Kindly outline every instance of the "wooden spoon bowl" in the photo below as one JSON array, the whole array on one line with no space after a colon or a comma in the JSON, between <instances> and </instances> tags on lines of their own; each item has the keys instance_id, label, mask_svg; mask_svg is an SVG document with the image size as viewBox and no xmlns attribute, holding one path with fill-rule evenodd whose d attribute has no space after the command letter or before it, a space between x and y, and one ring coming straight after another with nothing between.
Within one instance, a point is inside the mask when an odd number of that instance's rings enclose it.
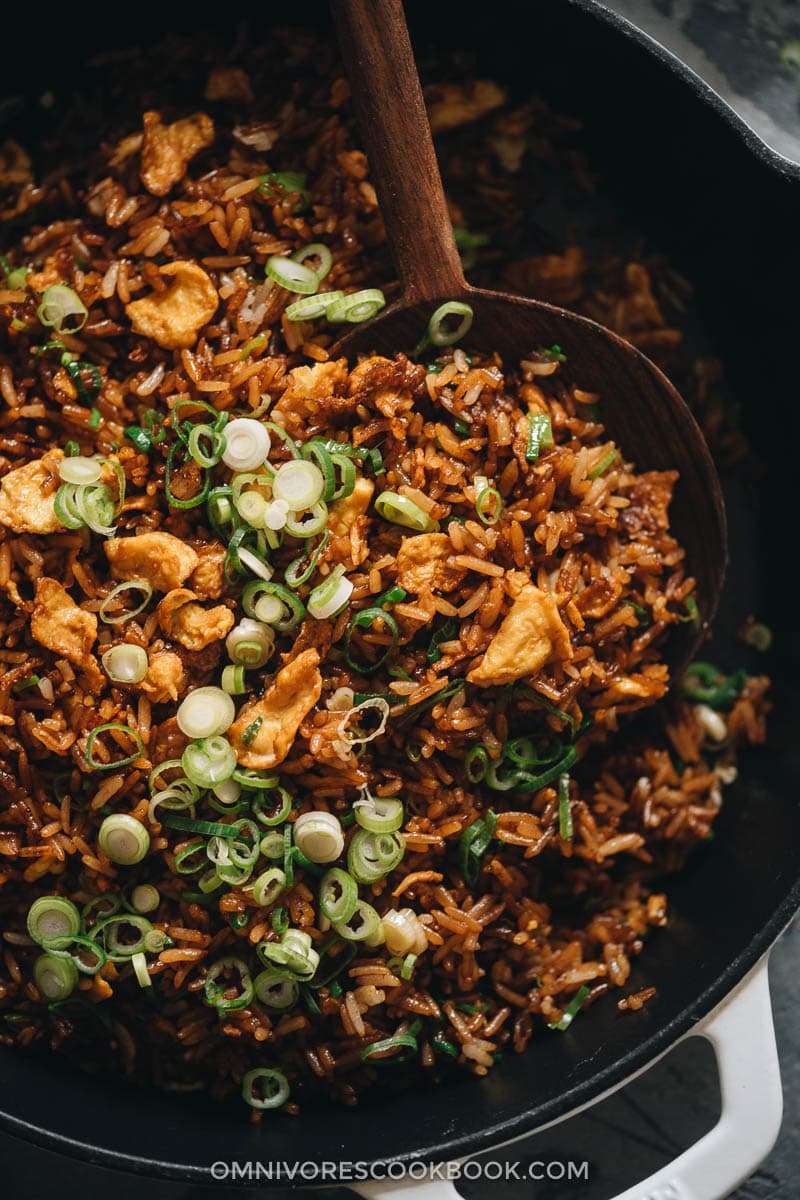
<instances>
[{"instance_id":1,"label":"wooden spoon bowl","mask_svg":"<svg viewBox=\"0 0 800 1200\"><path fill-rule=\"evenodd\" d=\"M558 344L568 359L559 369L559 378L600 396L601 422L638 470L677 470L680 475L671 511L671 526L686 551L687 569L696 579L700 621L672 633L664 654L675 676L683 669L705 636L716 611L727 562L726 520L720 485L711 455L694 417L673 385L649 359L619 336L587 318L535 300L471 287L465 280L448 213L401 0L331 0L342 53L391 248L402 286L401 298L368 323L353 327L332 349L354 360L359 354L411 352L426 329L430 316L441 303L458 299L470 305L475 316L464 347L498 353L510 369L537 349Z\"/></svg>"}]
</instances>

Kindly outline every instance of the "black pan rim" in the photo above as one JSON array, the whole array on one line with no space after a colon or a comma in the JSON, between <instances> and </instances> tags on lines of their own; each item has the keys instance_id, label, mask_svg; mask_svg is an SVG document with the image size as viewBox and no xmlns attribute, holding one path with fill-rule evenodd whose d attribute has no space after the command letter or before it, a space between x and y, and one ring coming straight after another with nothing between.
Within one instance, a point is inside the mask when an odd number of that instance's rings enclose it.
<instances>
[{"instance_id":1,"label":"black pan rim","mask_svg":"<svg viewBox=\"0 0 800 1200\"><path fill-rule=\"evenodd\" d=\"M429 1135L426 1144L388 1159L384 1156L360 1157L358 1161L372 1167L389 1162L407 1164L413 1162L438 1163L469 1157L497 1147L565 1119L598 1101L602 1096L621 1087L671 1049L726 998L766 954L800 908L800 882L798 878L761 929L710 986L666 1024L603 1070L542 1105L490 1126L476 1134L439 1138ZM133 1153L121 1155L100 1146L66 1137L44 1127L31 1125L0 1109L0 1129L34 1145L96 1166L146 1177L209 1185L215 1183L210 1166L162 1161ZM280 1181L259 1180L261 1186L284 1190L301 1188L303 1184ZM326 1180L325 1187L337 1186L333 1178ZM465 1086L477 1086L466 1080Z\"/></svg>"},{"instance_id":2,"label":"black pan rim","mask_svg":"<svg viewBox=\"0 0 800 1200\"><path fill-rule=\"evenodd\" d=\"M657 60L686 84L696 96L715 111L740 136L754 156L772 171L789 180L800 181L800 164L787 158L771 147L705 79L673 52L629 19L607 7L603 0L567 0L571 5L588 15L607 24L624 37L634 41L651 57Z\"/></svg>"}]
</instances>

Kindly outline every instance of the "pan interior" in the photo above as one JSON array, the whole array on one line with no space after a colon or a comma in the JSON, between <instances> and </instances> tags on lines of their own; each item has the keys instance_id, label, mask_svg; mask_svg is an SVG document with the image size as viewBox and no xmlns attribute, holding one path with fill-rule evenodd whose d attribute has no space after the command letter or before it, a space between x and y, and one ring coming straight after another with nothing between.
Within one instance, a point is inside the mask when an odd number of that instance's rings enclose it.
<instances>
[{"instance_id":1,"label":"pan interior","mask_svg":"<svg viewBox=\"0 0 800 1200\"><path fill-rule=\"evenodd\" d=\"M773 675L775 707L768 748L744 756L739 780L729 790L715 840L669 886L672 916L668 931L655 934L634 969L630 989L655 985L659 996L637 1015L619 1015L612 998L600 1003L565 1036L537 1036L524 1056L507 1056L484 1081L458 1080L438 1088L398 1093L387 1070L384 1087L359 1109L305 1107L301 1118L249 1127L237 1106L216 1108L200 1098L140 1092L118 1080L85 1076L53 1056L0 1052L1 1120L10 1130L95 1161L161 1175L204 1178L216 1159L250 1159L319 1160L450 1157L489 1145L549 1121L590 1099L655 1056L728 991L777 935L800 899L800 811L795 796L800 760L796 723L800 639L792 600L791 529L796 474L782 448L797 445L795 330L789 324L800 257L796 236L797 186L756 161L729 126L696 98L688 85L604 23L556 0L530 6L502 3L466 10L457 25L436 7L408 5L415 42L475 48L481 76L505 81L521 100L533 91L585 122L584 142L603 181L597 196L587 201L570 195L558 209L535 214L558 235L569 227L596 238L608 219L630 230L619 252L630 251L641 233L696 285L690 332L698 348L718 353L725 363L729 399L760 460L726 481L732 562L714 642L702 655L725 666L742 661L731 636L749 611L776 633L773 654L749 659L750 668ZM88 6L69 28L36 28L38 89L71 77L91 46L125 44L131 29L109 28L109 12ZM139 42L157 37L164 24L184 31L207 18L138 7ZM22 66L12 58L5 80L9 90L28 85ZM326 20L319 5L294 6L291 19ZM254 32L271 18L262 6L252 6ZM234 33L219 20L220 45L229 46ZM29 30L18 33L17 46L30 45Z\"/></svg>"}]
</instances>

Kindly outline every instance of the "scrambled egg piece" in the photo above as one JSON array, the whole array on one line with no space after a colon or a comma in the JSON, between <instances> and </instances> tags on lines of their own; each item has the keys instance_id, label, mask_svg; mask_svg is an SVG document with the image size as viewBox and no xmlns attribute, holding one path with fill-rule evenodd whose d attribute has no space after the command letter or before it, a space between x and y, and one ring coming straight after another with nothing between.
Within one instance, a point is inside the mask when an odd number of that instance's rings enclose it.
<instances>
[{"instance_id":1,"label":"scrambled egg piece","mask_svg":"<svg viewBox=\"0 0 800 1200\"><path fill-rule=\"evenodd\" d=\"M55 495L59 484L58 465L64 454L60 449L52 449L39 459L12 470L0 482L0 523L19 533L46 534L65 531L56 514L54 506Z\"/></svg>"},{"instance_id":2,"label":"scrambled egg piece","mask_svg":"<svg viewBox=\"0 0 800 1200\"><path fill-rule=\"evenodd\" d=\"M332 396L340 385L344 384L348 374L347 359L340 359L317 363L312 366L300 366L291 370L288 375L288 386L280 398L279 405L284 411L294 403L308 399L319 400Z\"/></svg>"},{"instance_id":3,"label":"scrambled egg piece","mask_svg":"<svg viewBox=\"0 0 800 1200\"><path fill-rule=\"evenodd\" d=\"M448 564L447 559L454 552L449 537L443 533L432 533L405 537L397 554L397 582L409 592L418 594L425 591L437 590L443 592L449 592L459 585L465 574L464 569Z\"/></svg>"},{"instance_id":4,"label":"scrambled egg piece","mask_svg":"<svg viewBox=\"0 0 800 1200\"><path fill-rule=\"evenodd\" d=\"M163 291L155 291L126 305L126 312L136 333L152 339L165 349L189 348L194 345L201 329L212 320L219 306L219 296L210 277L197 263L179 260L164 264L160 269L162 275L174 278L174 282Z\"/></svg>"},{"instance_id":5,"label":"scrambled egg piece","mask_svg":"<svg viewBox=\"0 0 800 1200\"><path fill-rule=\"evenodd\" d=\"M179 588L169 592L160 603L156 611L161 629L165 636L180 644L190 651L201 651L214 642L226 637L236 622L233 612L223 605L206 610L199 604L195 593L185 588Z\"/></svg>"},{"instance_id":6,"label":"scrambled egg piece","mask_svg":"<svg viewBox=\"0 0 800 1200\"><path fill-rule=\"evenodd\" d=\"M200 562L198 555L192 548L180 539L166 532L155 531L129 537L109 539L103 544L115 578L126 580L143 578L151 584L154 590L166 593L181 586L198 566Z\"/></svg>"},{"instance_id":7,"label":"scrambled egg piece","mask_svg":"<svg viewBox=\"0 0 800 1200\"><path fill-rule=\"evenodd\" d=\"M614 680L602 695L603 703L610 705L624 705L628 708L636 708L641 707L643 703L651 703L660 698L666 693L668 684L666 679L655 678L649 675L635 673L629 676L624 676Z\"/></svg>"},{"instance_id":8,"label":"scrambled egg piece","mask_svg":"<svg viewBox=\"0 0 800 1200\"><path fill-rule=\"evenodd\" d=\"M214 139L214 123L206 114L199 112L168 125L162 124L159 112L149 111L144 113L143 122L144 133L141 157L141 180L147 190L153 195L164 196L183 176L190 161L198 152L211 144Z\"/></svg>"},{"instance_id":9,"label":"scrambled egg piece","mask_svg":"<svg viewBox=\"0 0 800 1200\"><path fill-rule=\"evenodd\" d=\"M348 496L330 504L328 526L331 536L330 557L336 561L350 561L355 565L363 561L369 551L365 539L358 537L366 524L365 516L374 491L374 483L362 476L357 479L353 492Z\"/></svg>"},{"instance_id":10,"label":"scrambled egg piece","mask_svg":"<svg viewBox=\"0 0 800 1200\"><path fill-rule=\"evenodd\" d=\"M580 613L584 616L594 619L598 619L608 614L616 604L622 592L622 585L609 571L601 576L592 580L577 597L575 603Z\"/></svg>"},{"instance_id":11,"label":"scrambled egg piece","mask_svg":"<svg viewBox=\"0 0 800 1200\"><path fill-rule=\"evenodd\" d=\"M283 761L290 750L302 721L320 698L322 681L318 667L320 659L317 651L309 647L279 671L272 684L261 699L245 704L227 735L236 750L239 764L249 768L267 771ZM245 734L249 729L250 733L245 743Z\"/></svg>"},{"instance_id":12,"label":"scrambled egg piece","mask_svg":"<svg viewBox=\"0 0 800 1200\"><path fill-rule=\"evenodd\" d=\"M173 651L161 651L151 657L147 672L139 686L146 696L155 703L163 703L171 700L175 702L188 683L183 664L178 654Z\"/></svg>"},{"instance_id":13,"label":"scrambled egg piece","mask_svg":"<svg viewBox=\"0 0 800 1200\"><path fill-rule=\"evenodd\" d=\"M473 84L441 83L427 90L427 103L429 120L433 134L477 120L506 102L506 92L494 82L486 80L477 80Z\"/></svg>"},{"instance_id":14,"label":"scrambled egg piece","mask_svg":"<svg viewBox=\"0 0 800 1200\"><path fill-rule=\"evenodd\" d=\"M189 583L200 599L219 599L225 590L224 563L227 549L220 543L210 543L197 546L196 553L199 561L192 572Z\"/></svg>"},{"instance_id":15,"label":"scrambled egg piece","mask_svg":"<svg viewBox=\"0 0 800 1200\"><path fill-rule=\"evenodd\" d=\"M204 94L206 99L210 101L240 101L250 104L254 99L254 95L250 81L246 71L238 67L227 67L217 66L211 69L206 85Z\"/></svg>"},{"instance_id":16,"label":"scrambled egg piece","mask_svg":"<svg viewBox=\"0 0 800 1200\"><path fill-rule=\"evenodd\" d=\"M534 673L555 656L566 659L573 655L568 631L562 621L554 597L536 586L522 572L511 572L506 585L515 601L490 643L479 665L468 673L467 680L482 686L501 686Z\"/></svg>"},{"instance_id":17,"label":"scrambled egg piece","mask_svg":"<svg viewBox=\"0 0 800 1200\"><path fill-rule=\"evenodd\" d=\"M42 577L36 581L35 602L31 615L30 626L32 637L48 649L79 667L97 667L91 651L97 636L98 619L94 613L84 611L77 605L61 583L48 577Z\"/></svg>"}]
</instances>

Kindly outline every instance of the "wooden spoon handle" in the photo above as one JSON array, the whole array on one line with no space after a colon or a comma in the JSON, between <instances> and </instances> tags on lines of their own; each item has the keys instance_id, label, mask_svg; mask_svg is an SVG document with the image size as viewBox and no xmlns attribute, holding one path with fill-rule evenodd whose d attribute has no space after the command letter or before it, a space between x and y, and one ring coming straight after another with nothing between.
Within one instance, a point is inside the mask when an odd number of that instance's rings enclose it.
<instances>
[{"instance_id":1,"label":"wooden spoon handle","mask_svg":"<svg viewBox=\"0 0 800 1200\"><path fill-rule=\"evenodd\" d=\"M409 303L462 294L466 286L447 208L423 98L401 0L332 0L332 9L358 121L382 211L388 239L403 288L404 300Z\"/></svg>"}]
</instances>

